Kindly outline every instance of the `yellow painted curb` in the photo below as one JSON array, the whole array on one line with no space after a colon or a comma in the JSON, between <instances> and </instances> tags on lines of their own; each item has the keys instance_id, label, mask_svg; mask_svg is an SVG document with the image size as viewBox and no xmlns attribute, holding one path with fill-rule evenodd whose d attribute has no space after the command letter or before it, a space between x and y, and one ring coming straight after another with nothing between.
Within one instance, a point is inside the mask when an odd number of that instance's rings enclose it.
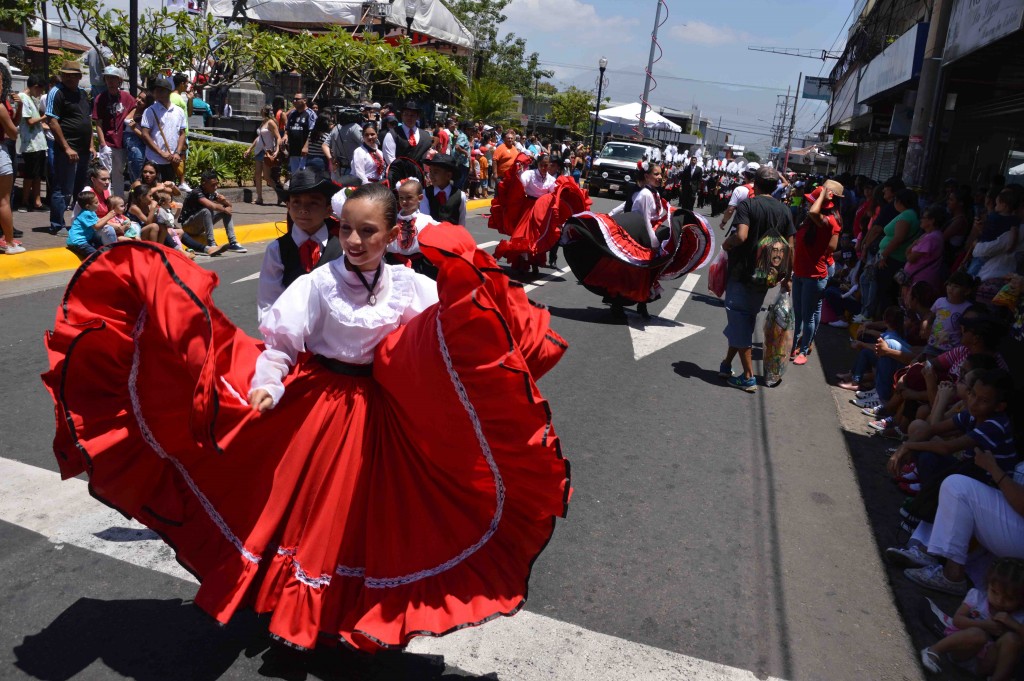
<instances>
[{"instance_id":1,"label":"yellow painted curb","mask_svg":"<svg viewBox=\"0 0 1024 681\"><path fill-rule=\"evenodd\" d=\"M0 281L17 279L77 269L80 263L79 258L65 248L29 249L25 253L12 256L0 256ZM274 240L286 232L286 224L284 220L278 222L235 226L236 239L241 243L251 243ZM225 232L222 228L214 231L218 243L224 243L228 240Z\"/></svg>"},{"instance_id":2,"label":"yellow painted curb","mask_svg":"<svg viewBox=\"0 0 1024 681\"><path fill-rule=\"evenodd\" d=\"M491 204L492 199L488 198L489 199L484 199L468 200L466 206L467 210L475 210L480 208L489 207Z\"/></svg>"}]
</instances>

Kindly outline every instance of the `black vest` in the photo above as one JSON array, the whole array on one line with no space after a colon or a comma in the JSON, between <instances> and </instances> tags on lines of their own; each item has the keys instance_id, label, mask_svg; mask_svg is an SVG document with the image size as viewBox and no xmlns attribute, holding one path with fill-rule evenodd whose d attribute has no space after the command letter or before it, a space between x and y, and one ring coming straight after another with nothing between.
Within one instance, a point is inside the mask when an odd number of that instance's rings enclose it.
<instances>
[{"instance_id":1,"label":"black vest","mask_svg":"<svg viewBox=\"0 0 1024 681\"><path fill-rule=\"evenodd\" d=\"M395 158L405 157L421 164L425 158L432 145L432 138L429 132L421 128L417 128L417 144L414 149L404 135L405 130L402 126L398 126L387 133L393 137L395 145Z\"/></svg>"},{"instance_id":2,"label":"black vest","mask_svg":"<svg viewBox=\"0 0 1024 681\"><path fill-rule=\"evenodd\" d=\"M464 194L449 184L450 192L445 204L443 206L438 202L434 188L427 188L427 195L430 212L430 216L435 220L442 222L447 222L453 224L459 224L460 212L461 207L464 201Z\"/></svg>"},{"instance_id":3,"label":"black vest","mask_svg":"<svg viewBox=\"0 0 1024 681\"><path fill-rule=\"evenodd\" d=\"M286 288L300 276L306 273L302 265L298 247L291 234L287 233L277 239L284 270L282 278L282 284ZM343 252L336 231L329 228L330 235L325 247L322 250L320 258L314 269L322 266L342 256Z\"/></svg>"}]
</instances>

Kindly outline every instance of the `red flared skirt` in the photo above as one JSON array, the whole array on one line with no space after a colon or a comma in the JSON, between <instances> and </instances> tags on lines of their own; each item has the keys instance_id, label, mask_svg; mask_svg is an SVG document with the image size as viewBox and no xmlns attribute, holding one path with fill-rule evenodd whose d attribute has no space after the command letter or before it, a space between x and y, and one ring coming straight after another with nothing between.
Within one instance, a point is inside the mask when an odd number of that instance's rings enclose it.
<instances>
[{"instance_id":1,"label":"red flared skirt","mask_svg":"<svg viewBox=\"0 0 1024 681\"><path fill-rule=\"evenodd\" d=\"M150 244L119 243L86 260L70 282L46 342L52 369L42 377L56 404L55 452L64 478L87 472L93 495L153 529L175 549L179 561L201 581L195 603L224 623L242 606L270 614L269 632L295 646L310 648L324 635L368 651L404 645L415 635L439 635L516 612L524 605L531 565L552 535L555 519L565 514L570 494L569 469L551 425L551 414L534 381L558 361L567 344L550 329L548 312L532 305L461 228L445 225L421 233L421 249L439 268L439 302L387 337L377 348L371 376L334 374L311 357L302 357L285 381L286 395L272 411L257 415L245 401L261 344L240 331L211 302L217 276L196 266L180 253Z\"/></svg>"},{"instance_id":2,"label":"red flared skirt","mask_svg":"<svg viewBox=\"0 0 1024 681\"><path fill-rule=\"evenodd\" d=\"M543 262L544 256L560 241L562 224L574 215L588 210L592 202L586 192L579 187L571 177L564 176L557 178L554 191L539 198L526 198L514 227L509 230L510 237L498 244L494 253L496 259L504 258L513 265L524 260L532 264Z\"/></svg>"}]
</instances>

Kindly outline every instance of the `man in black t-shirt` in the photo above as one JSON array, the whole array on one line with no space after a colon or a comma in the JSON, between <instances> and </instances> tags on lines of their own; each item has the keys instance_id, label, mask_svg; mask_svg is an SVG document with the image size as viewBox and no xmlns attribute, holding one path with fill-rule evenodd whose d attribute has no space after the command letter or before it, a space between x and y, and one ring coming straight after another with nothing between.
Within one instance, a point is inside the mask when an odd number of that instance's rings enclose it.
<instances>
[{"instance_id":1,"label":"man in black t-shirt","mask_svg":"<svg viewBox=\"0 0 1024 681\"><path fill-rule=\"evenodd\" d=\"M285 139L289 155L289 173L294 173L305 167L307 153L310 134L316 121L317 114L307 107L306 99L304 93L296 93L293 99L294 108L288 115L286 121Z\"/></svg>"},{"instance_id":2,"label":"man in black t-shirt","mask_svg":"<svg viewBox=\"0 0 1024 681\"><path fill-rule=\"evenodd\" d=\"M88 169L94 147L92 133L92 103L86 91L79 86L83 75L81 66L76 62L65 62L60 72L60 83L50 90L45 113L48 125L54 137L53 152L53 173L54 185L50 191L50 233L55 234L65 228L65 214L70 202L85 186Z\"/></svg>"},{"instance_id":3,"label":"man in black t-shirt","mask_svg":"<svg viewBox=\"0 0 1024 681\"><path fill-rule=\"evenodd\" d=\"M752 357L752 341L757 317L769 289L752 284L758 241L773 229L789 241L790 254L793 249L793 236L796 231L789 208L770 196L778 183L778 173L772 168L761 166L754 177L754 197L737 204L732 231L721 247L728 252L729 274L725 297L727 323L724 333L728 342L727 356L720 366L719 375L728 378L728 385L750 392L756 391L756 381L753 376ZM741 375L733 376L731 364L738 353L743 371ZM792 273L786 273L780 284L785 290L789 290Z\"/></svg>"}]
</instances>

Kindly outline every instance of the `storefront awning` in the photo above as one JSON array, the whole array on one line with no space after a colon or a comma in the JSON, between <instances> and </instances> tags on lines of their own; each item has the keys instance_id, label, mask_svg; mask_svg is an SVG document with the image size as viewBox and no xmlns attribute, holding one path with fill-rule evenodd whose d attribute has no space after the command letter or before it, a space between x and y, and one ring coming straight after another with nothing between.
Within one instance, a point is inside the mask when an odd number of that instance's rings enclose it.
<instances>
[{"instance_id":1,"label":"storefront awning","mask_svg":"<svg viewBox=\"0 0 1024 681\"><path fill-rule=\"evenodd\" d=\"M960 0L954 7L949 26L943 57L943 64L949 64L1024 27L1024 0Z\"/></svg>"},{"instance_id":2,"label":"storefront awning","mask_svg":"<svg viewBox=\"0 0 1024 681\"><path fill-rule=\"evenodd\" d=\"M885 49L865 66L861 73L857 102L865 103L879 95L909 82L919 75L928 31L928 24L923 22L917 24Z\"/></svg>"}]
</instances>

